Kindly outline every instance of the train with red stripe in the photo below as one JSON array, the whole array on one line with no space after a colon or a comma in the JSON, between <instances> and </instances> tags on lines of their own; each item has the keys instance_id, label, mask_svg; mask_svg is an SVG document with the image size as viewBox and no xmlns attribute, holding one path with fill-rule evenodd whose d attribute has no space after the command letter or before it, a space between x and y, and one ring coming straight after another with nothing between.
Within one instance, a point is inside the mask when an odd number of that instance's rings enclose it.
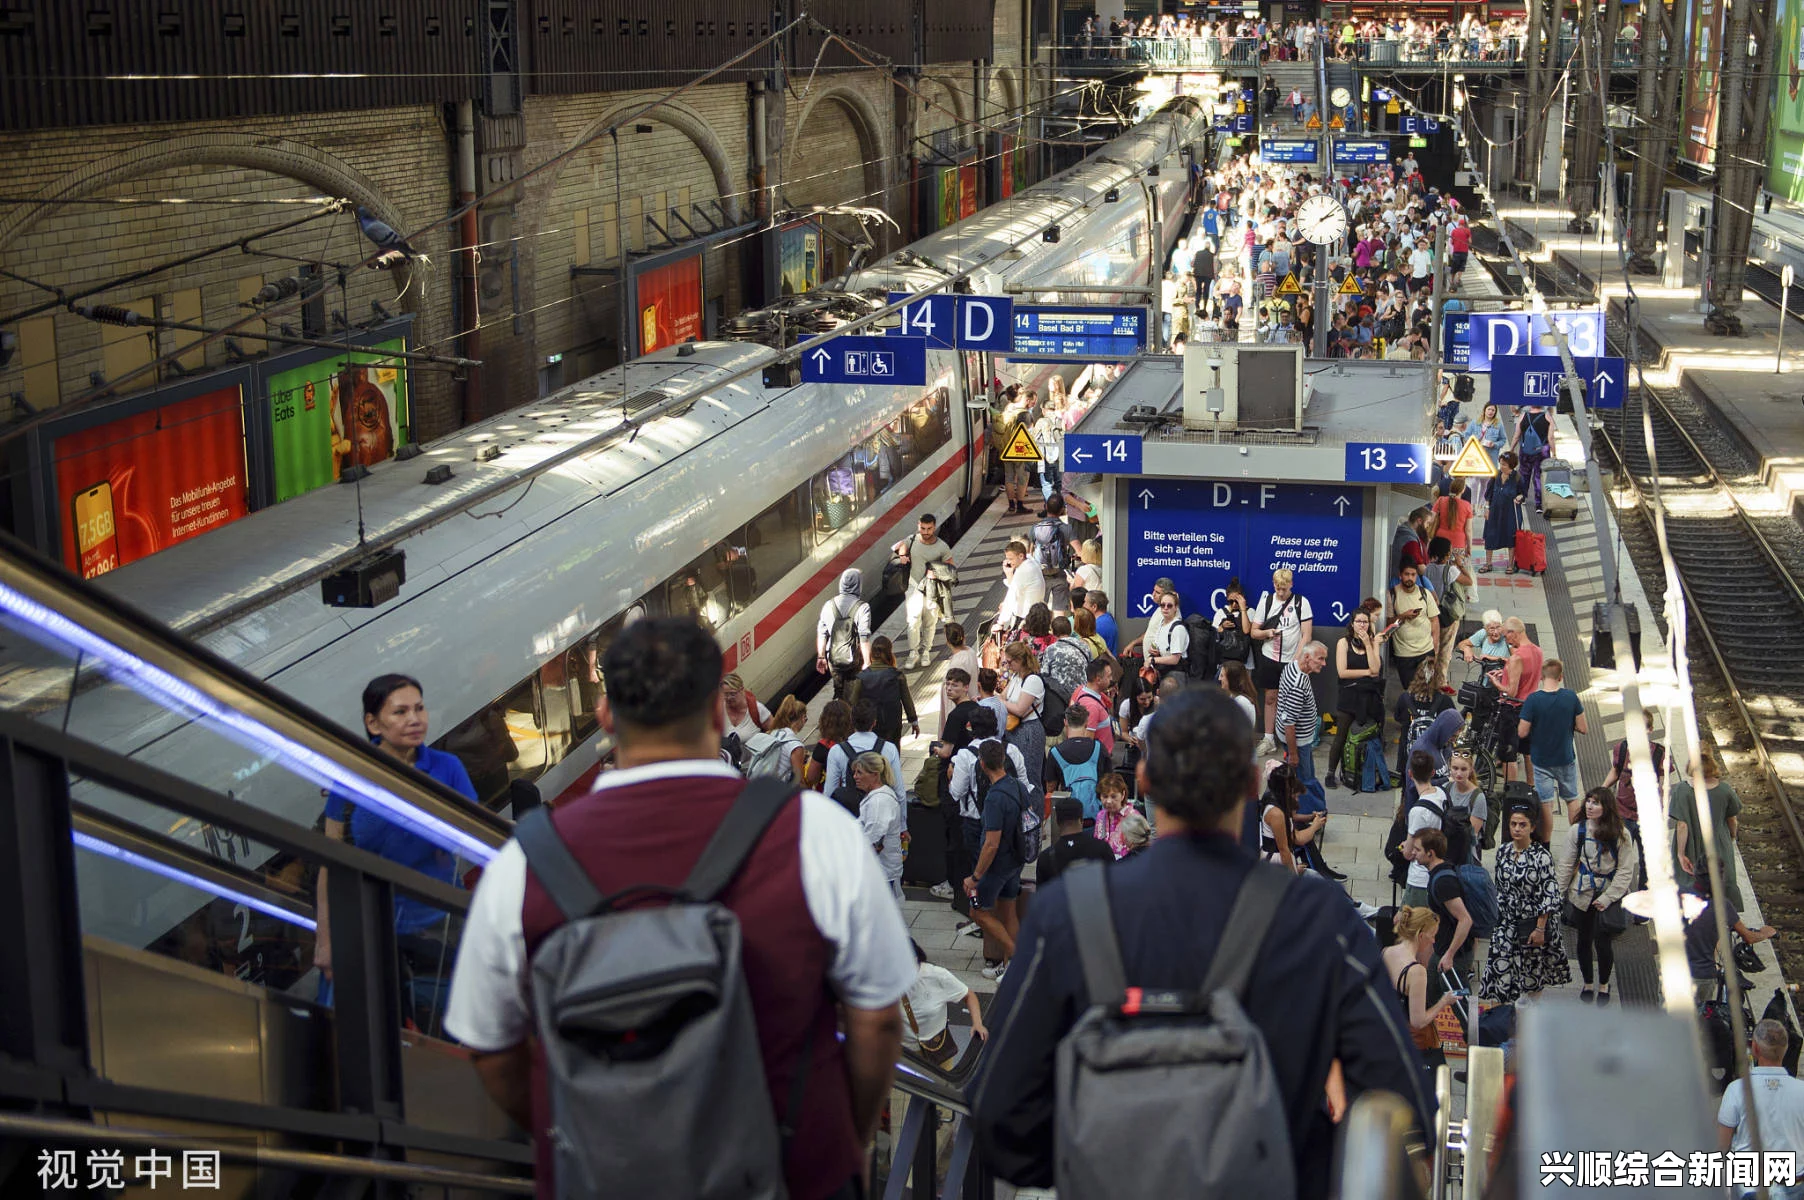
<instances>
[{"instance_id":1,"label":"train with red stripe","mask_svg":"<svg viewBox=\"0 0 1804 1200\"><path fill-rule=\"evenodd\" d=\"M890 548L928 511L956 530L983 494L989 382L1014 370L998 356L930 349L925 386L798 385L778 351L881 308L888 293L920 291L969 270L969 291L1057 302L1108 302L1092 294L1036 290L1143 284L1164 260L1181 224L1190 159L1207 133L1208 118L1195 100L1177 100L1068 170L817 290L733 319L728 339L663 349L425 446L419 457L379 465L357 485L324 487L107 574L95 582L293 696L360 732L359 691L370 676L395 670L422 680L436 745L462 756L485 803L501 808L522 783L551 799L580 784L607 752L594 718L601 654L616 631L636 614L693 612L717 632L730 667L768 702L812 665L816 615L846 567L859 566L874 591ZM307 824L319 812L319 794L285 772L200 740L207 735L136 705L78 704L84 735ZM407 575L396 596L371 609L326 607L317 588L321 571L361 545L404 551ZM199 836L179 820L167 833Z\"/></svg>"}]
</instances>

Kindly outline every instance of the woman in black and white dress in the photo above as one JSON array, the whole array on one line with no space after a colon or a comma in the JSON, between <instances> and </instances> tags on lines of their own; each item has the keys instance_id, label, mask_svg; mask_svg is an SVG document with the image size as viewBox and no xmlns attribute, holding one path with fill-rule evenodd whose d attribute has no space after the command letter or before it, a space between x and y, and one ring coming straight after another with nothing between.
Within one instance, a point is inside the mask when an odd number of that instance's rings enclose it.
<instances>
[{"instance_id":1,"label":"woman in black and white dress","mask_svg":"<svg viewBox=\"0 0 1804 1200\"><path fill-rule=\"evenodd\" d=\"M1548 843L1536 837L1536 825L1544 815L1527 805L1510 809L1506 827L1509 839L1497 849L1494 872L1499 911L1497 927L1489 942L1479 995L1504 1004L1537 996L1544 988L1568 983L1571 977L1560 925L1560 898L1553 858Z\"/></svg>"}]
</instances>

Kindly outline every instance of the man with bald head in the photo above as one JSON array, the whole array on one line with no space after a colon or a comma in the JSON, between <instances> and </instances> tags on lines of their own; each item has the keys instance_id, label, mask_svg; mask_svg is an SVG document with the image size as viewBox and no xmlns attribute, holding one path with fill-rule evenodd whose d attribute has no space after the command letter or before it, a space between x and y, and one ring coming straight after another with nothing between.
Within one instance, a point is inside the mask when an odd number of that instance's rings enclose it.
<instances>
[{"instance_id":1,"label":"man with bald head","mask_svg":"<svg viewBox=\"0 0 1804 1200\"><path fill-rule=\"evenodd\" d=\"M1523 702L1540 687L1544 655L1541 648L1529 639L1524 623L1517 617L1510 617L1504 621L1504 639L1510 648L1510 656L1503 668L1491 672L1490 677L1504 695ZM1527 742L1522 741L1520 759L1505 764L1506 779L1512 780L1518 777L1519 770L1524 778L1530 779Z\"/></svg>"}]
</instances>

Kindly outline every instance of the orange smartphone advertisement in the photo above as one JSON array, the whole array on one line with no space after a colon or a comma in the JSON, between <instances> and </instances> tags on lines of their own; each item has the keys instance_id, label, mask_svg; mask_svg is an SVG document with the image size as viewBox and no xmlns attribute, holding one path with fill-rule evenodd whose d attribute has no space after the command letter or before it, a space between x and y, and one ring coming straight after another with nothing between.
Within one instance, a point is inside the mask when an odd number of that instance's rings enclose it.
<instances>
[{"instance_id":1,"label":"orange smartphone advertisement","mask_svg":"<svg viewBox=\"0 0 1804 1200\"><path fill-rule=\"evenodd\" d=\"M85 578L92 578L247 515L248 511L241 388L234 385L54 439L52 447L65 562Z\"/></svg>"},{"instance_id":2,"label":"orange smartphone advertisement","mask_svg":"<svg viewBox=\"0 0 1804 1200\"><path fill-rule=\"evenodd\" d=\"M636 278L640 321L640 354L702 338L703 291L701 273L701 257L699 253L685 259L641 272Z\"/></svg>"}]
</instances>

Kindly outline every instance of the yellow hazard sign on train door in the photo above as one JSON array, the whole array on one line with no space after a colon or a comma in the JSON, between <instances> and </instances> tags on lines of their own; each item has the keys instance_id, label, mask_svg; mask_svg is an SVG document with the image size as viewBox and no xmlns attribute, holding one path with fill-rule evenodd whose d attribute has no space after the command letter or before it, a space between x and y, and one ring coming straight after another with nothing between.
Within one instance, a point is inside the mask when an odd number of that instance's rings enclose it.
<instances>
[{"instance_id":1,"label":"yellow hazard sign on train door","mask_svg":"<svg viewBox=\"0 0 1804 1200\"><path fill-rule=\"evenodd\" d=\"M1476 436L1469 437L1449 470L1450 475L1458 477L1480 478L1489 477L1497 472L1485 448Z\"/></svg>"},{"instance_id":2,"label":"yellow hazard sign on train door","mask_svg":"<svg viewBox=\"0 0 1804 1200\"><path fill-rule=\"evenodd\" d=\"M1000 454L1001 461L1010 462L1039 462L1042 456L1034 440L1023 424L1017 423Z\"/></svg>"}]
</instances>

